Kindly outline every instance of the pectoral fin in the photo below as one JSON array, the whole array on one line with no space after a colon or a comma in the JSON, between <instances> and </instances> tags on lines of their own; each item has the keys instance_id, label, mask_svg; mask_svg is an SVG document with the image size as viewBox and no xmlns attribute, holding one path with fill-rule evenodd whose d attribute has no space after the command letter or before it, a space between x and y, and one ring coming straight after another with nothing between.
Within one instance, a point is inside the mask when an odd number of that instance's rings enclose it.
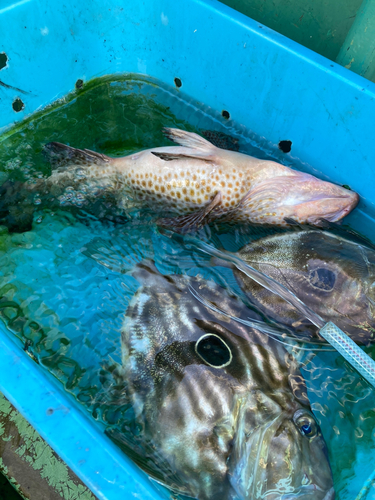
<instances>
[{"instance_id":1,"label":"pectoral fin","mask_svg":"<svg viewBox=\"0 0 375 500\"><path fill-rule=\"evenodd\" d=\"M143 470L150 476L150 478L163 485L177 494L185 495L189 495L189 490L180 478L178 473L174 471L168 462L157 449L146 442L140 440L138 436L132 438L112 427L105 430L105 434L128 456Z\"/></svg>"},{"instance_id":2,"label":"pectoral fin","mask_svg":"<svg viewBox=\"0 0 375 500\"><path fill-rule=\"evenodd\" d=\"M197 211L193 213L186 215L173 218L163 218L158 220L156 224L172 229L177 232L183 233L195 231L205 225L208 221L211 213L216 207L220 205L221 201L221 192L218 192L208 205Z\"/></svg>"}]
</instances>

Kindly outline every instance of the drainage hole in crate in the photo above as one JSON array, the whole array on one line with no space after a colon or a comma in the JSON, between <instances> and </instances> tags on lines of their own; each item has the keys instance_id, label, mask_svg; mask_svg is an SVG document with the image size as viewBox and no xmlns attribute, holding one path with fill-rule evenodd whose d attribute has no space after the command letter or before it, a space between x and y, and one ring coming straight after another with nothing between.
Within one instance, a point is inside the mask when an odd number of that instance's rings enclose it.
<instances>
[{"instance_id":1,"label":"drainage hole in crate","mask_svg":"<svg viewBox=\"0 0 375 500\"><path fill-rule=\"evenodd\" d=\"M4 53L0 53L0 70L4 68L7 64L8 59L7 55L3 52Z\"/></svg>"},{"instance_id":2,"label":"drainage hole in crate","mask_svg":"<svg viewBox=\"0 0 375 500\"><path fill-rule=\"evenodd\" d=\"M13 109L15 112L19 112L23 110L25 106L22 100L18 98L17 98L13 101L12 105Z\"/></svg>"},{"instance_id":3,"label":"drainage hole in crate","mask_svg":"<svg viewBox=\"0 0 375 500\"><path fill-rule=\"evenodd\" d=\"M176 77L174 80L174 82L177 88L180 88L182 85L182 83L181 79Z\"/></svg>"},{"instance_id":4,"label":"drainage hole in crate","mask_svg":"<svg viewBox=\"0 0 375 500\"><path fill-rule=\"evenodd\" d=\"M222 115L225 119L229 119L230 117L230 113L228 111L224 110L222 111Z\"/></svg>"},{"instance_id":5,"label":"drainage hole in crate","mask_svg":"<svg viewBox=\"0 0 375 500\"><path fill-rule=\"evenodd\" d=\"M278 145L279 149L285 153L289 153L291 151L292 141L288 140L281 140Z\"/></svg>"},{"instance_id":6,"label":"drainage hole in crate","mask_svg":"<svg viewBox=\"0 0 375 500\"><path fill-rule=\"evenodd\" d=\"M76 89L81 89L83 87L83 83L84 83L82 79L78 79L75 84Z\"/></svg>"}]
</instances>

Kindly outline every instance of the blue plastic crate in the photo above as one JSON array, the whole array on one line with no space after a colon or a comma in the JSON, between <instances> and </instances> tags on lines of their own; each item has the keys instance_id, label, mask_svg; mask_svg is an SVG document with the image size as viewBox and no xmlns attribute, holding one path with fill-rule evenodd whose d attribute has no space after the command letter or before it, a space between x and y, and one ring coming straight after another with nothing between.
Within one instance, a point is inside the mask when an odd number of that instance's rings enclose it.
<instances>
[{"instance_id":1,"label":"blue plastic crate","mask_svg":"<svg viewBox=\"0 0 375 500\"><path fill-rule=\"evenodd\" d=\"M375 84L364 79L213 0L153 0L93 0L89 2L24 0L15 3L3 0L0 4L0 51L6 54L7 64L0 72L0 81L11 87L0 86L0 126L2 130L72 91L78 79L88 80L101 75L129 72L147 75L172 85L176 76L181 80L184 93L220 112L225 109L234 120L273 145L282 140L292 140L291 156L302 162L308 171L341 184L348 184L362 196L359 207L349 218L364 233L371 233L375 216L374 191ZM158 494L148 478L111 443L64 391L19 348L1 325L0 340L0 389L99 498L109 500L124 498L164 498L169 496L160 489ZM17 112L12 108L15 99L20 99L25 107Z\"/></svg>"}]
</instances>

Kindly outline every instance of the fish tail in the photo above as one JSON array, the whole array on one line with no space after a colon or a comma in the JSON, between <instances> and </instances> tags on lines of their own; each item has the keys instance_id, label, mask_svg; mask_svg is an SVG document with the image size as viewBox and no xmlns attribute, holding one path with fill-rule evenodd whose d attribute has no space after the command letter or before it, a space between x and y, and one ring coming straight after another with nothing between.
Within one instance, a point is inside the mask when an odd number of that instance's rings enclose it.
<instances>
[{"instance_id":1,"label":"fish tail","mask_svg":"<svg viewBox=\"0 0 375 500\"><path fill-rule=\"evenodd\" d=\"M50 142L43 147L43 154L52 167L59 168L65 168L72 165L90 166L94 164L97 165L107 165L112 159L106 155L86 149L81 150L58 142Z\"/></svg>"}]
</instances>

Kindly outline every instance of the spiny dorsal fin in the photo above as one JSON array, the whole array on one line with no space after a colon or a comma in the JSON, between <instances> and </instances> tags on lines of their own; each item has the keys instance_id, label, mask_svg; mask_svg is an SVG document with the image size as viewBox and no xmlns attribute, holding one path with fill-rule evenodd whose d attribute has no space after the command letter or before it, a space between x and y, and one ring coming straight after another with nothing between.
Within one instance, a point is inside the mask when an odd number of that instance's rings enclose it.
<instances>
[{"instance_id":1,"label":"spiny dorsal fin","mask_svg":"<svg viewBox=\"0 0 375 500\"><path fill-rule=\"evenodd\" d=\"M44 146L43 152L53 167L64 167L72 165L76 165L89 166L93 164L100 165L104 165L110 162L111 158L103 154L86 149L82 150L57 142L50 142Z\"/></svg>"},{"instance_id":2,"label":"spiny dorsal fin","mask_svg":"<svg viewBox=\"0 0 375 500\"><path fill-rule=\"evenodd\" d=\"M189 148L196 149L209 154L213 154L217 148L212 144L208 141L202 137L194 133L189 132L178 129L165 127L163 130L165 136L172 141L178 144Z\"/></svg>"}]
</instances>

